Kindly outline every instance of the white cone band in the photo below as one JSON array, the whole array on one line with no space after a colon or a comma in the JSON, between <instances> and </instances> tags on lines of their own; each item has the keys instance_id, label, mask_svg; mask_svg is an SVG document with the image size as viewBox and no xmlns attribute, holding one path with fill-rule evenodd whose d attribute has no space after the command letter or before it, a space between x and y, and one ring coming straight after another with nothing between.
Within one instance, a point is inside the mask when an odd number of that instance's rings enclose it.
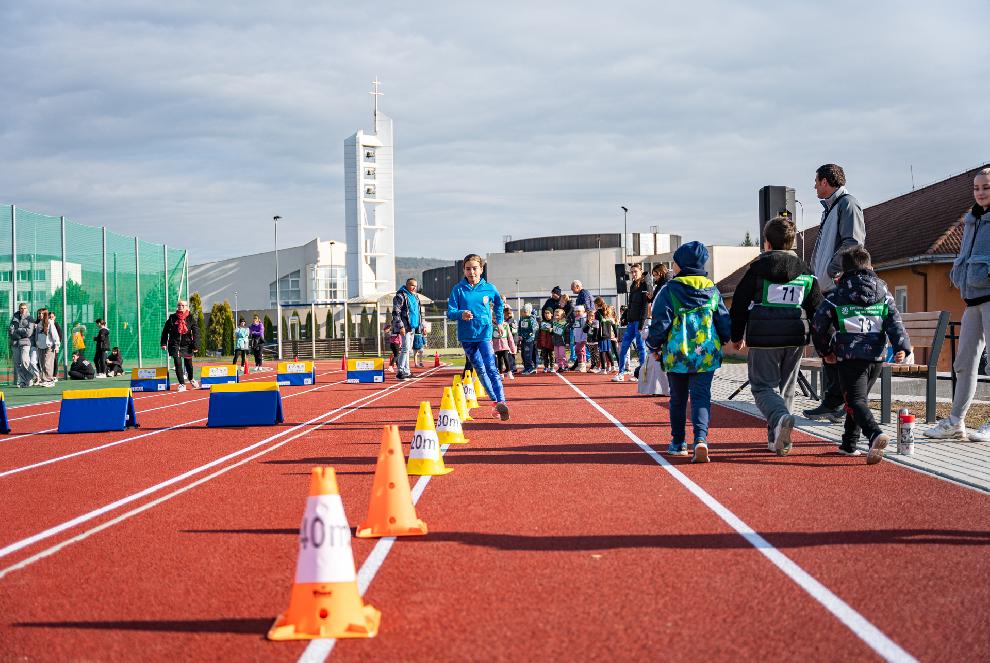
<instances>
[{"instance_id":1,"label":"white cone band","mask_svg":"<svg viewBox=\"0 0 990 663\"><path fill-rule=\"evenodd\" d=\"M417 429L414 434L411 443L409 459L439 461L440 457L439 449L440 447L438 436L436 430L425 430Z\"/></svg>"},{"instance_id":2,"label":"white cone band","mask_svg":"<svg viewBox=\"0 0 990 663\"><path fill-rule=\"evenodd\" d=\"M327 583L350 582L356 580L355 568L351 546L351 531L347 521L340 495L308 496L307 503L299 533L299 553L295 583Z\"/></svg>"},{"instance_id":3,"label":"white cone band","mask_svg":"<svg viewBox=\"0 0 990 663\"><path fill-rule=\"evenodd\" d=\"M438 432L460 433L462 430L460 419L456 410L452 410L440 409L438 416L436 426Z\"/></svg>"}]
</instances>

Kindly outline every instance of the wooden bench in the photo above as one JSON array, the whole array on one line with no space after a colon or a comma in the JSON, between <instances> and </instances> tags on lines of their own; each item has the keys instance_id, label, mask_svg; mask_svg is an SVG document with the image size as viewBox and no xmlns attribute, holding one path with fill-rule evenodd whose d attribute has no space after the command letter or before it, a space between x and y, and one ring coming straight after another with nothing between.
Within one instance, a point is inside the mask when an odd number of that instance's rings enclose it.
<instances>
[{"instance_id":1,"label":"wooden bench","mask_svg":"<svg viewBox=\"0 0 990 663\"><path fill-rule=\"evenodd\" d=\"M929 348L927 364L904 365L884 362L881 376L881 423L891 423L891 385L893 376L925 378L927 382L926 395L926 423L935 422L937 397L937 374L939 357L949 323L949 311L932 311L934 312L902 313L902 321L908 334L917 358L920 349ZM817 389L822 363L820 358L807 357L801 360L801 369L811 371L812 383Z\"/></svg>"}]
</instances>

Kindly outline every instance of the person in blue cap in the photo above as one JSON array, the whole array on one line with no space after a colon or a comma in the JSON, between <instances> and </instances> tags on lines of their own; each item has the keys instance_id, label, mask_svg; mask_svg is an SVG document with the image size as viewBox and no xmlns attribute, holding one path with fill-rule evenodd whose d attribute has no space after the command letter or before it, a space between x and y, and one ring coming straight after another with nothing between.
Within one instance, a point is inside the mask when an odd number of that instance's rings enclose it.
<instances>
[{"instance_id":1,"label":"person in blue cap","mask_svg":"<svg viewBox=\"0 0 990 663\"><path fill-rule=\"evenodd\" d=\"M672 440L667 449L669 456L689 456L686 441L686 404L690 395L694 442L692 463L709 463L708 437L711 408L711 389L714 372L721 364L721 347L731 339L731 323L728 311L715 285L709 278L705 267L709 257L706 247L701 242L691 241L679 247L673 257L673 279L657 293L652 306L652 320L646 342L648 348L661 363L668 376L670 388L670 420Z\"/></svg>"},{"instance_id":2,"label":"person in blue cap","mask_svg":"<svg viewBox=\"0 0 990 663\"><path fill-rule=\"evenodd\" d=\"M447 319L457 322L458 339L485 390L494 402L494 414L504 421L509 420L509 410L505 400L502 378L496 367L496 356L492 345L493 323L502 325L504 303L497 289L482 277L486 261L477 254L468 254L463 261L464 278L453 287L448 299Z\"/></svg>"}]
</instances>

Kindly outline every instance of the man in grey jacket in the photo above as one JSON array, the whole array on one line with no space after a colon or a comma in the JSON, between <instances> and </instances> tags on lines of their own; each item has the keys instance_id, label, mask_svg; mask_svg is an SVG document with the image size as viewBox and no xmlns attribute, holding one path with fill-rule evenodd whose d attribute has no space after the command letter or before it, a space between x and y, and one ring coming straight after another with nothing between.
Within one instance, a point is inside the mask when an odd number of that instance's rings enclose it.
<instances>
[{"instance_id":1,"label":"man in grey jacket","mask_svg":"<svg viewBox=\"0 0 990 663\"><path fill-rule=\"evenodd\" d=\"M38 377L38 373L31 360L32 341L35 331L35 321L28 312L28 304L21 302L8 328L8 335L11 346L11 355L15 370L16 380L18 387L30 387Z\"/></svg>"},{"instance_id":2,"label":"man in grey jacket","mask_svg":"<svg viewBox=\"0 0 990 663\"><path fill-rule=\"evenodd\" d=\"M824 295L835 287L835 282L842 272L842 253L852 247L865 245L866 233L863 211L861 205L846 189L846 177L841 166L834 164L826 164L817 168L814 187L823 209L823 214L810 265ZM835 424L845 421L844 402L838 379L837 365L823 363L823 388L822 401L818 407L803 411L806 417L814 419L825 419Z\"/></svg>"}]
</instances>

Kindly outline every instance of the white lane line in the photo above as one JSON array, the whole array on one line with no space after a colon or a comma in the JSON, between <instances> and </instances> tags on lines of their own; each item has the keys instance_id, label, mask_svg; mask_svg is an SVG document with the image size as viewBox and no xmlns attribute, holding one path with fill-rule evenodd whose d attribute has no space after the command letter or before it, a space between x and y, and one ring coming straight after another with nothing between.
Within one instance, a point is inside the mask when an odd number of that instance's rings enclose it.
<instances>
[{"instance_id":1,"label":"white lane line","mask_svg":"<svg viewBox=\"0 0 990 663\"><path fill-rule=\"evenodd\" d=\"M98 451L152 436L176 429L196 424L208 420L204 417L168 427L157 429L93 447L88 448L28 465L0 472L0 480L4 477ZM208 397L201 397L146 410L143 412L148 412L187 405L191 403L208 400ZM303 391L285 395L282 400L308 393L317 390L343 383L344 381L321 384Z\"/></svg>"},{"instance_id":2,"label":"white lane line","mask_svg":"<svg viewBox=\"0 0 990 663\"><path fill-rule=\"evenodd\" d=\"M363 597L396 541L396 537L384 537L379 539L359 570L357 576L358 593ZM298 660L302 663L318 663L323 661L332 653L337 639L313 639ZM412 498L413 506L417 504L432 476L421 476L412 489ZM450 445L441 445L441 455L444 455Z\"/></svg>"},{"instance_id":3,"label":"white lane line","mask_svg":"<svg viewBox=\"0 0 990 663\"><path fill-rule=\"evenodd\" d=\"M593 399L565 377L556 374L579 395L590 404L683 486L731 527L781 571L819 603L880 656L888 661L913 662L915 658L849 605L771 544L741 519L657 452Z\"/></svg>"},{"instance_id":4,"label":"white lane line","mask_svg":"<svg viewBox=\"0 0 990 663\"><path fill-rule=\"evenodd\" d=\"M22 569L63 549L69 545L78 542L147 510L225 473L273 451L327 424L332 423L421 379L434 369L430 369L417 378L388 387L384 391L367 395L343 406L322 414L300 425L229 455L123 499L55 527L40 534L55 530L62 531L76 524L84 522L132 501L173 484L184 478L218 465L228 459L241 455L277 438L302 428L302 431L272 446L188 484L172 492L157 498L66 540L54 545L0 571L0 580L12 572ZM309 429L310 424L334 414L338 415ZM0 550L0 558L9 554L5 548ZM32 539L41 540L36 534ZM18 542L18 549L25 547ZM47 538L56 532L42 538Z\"/></svg>"}]
</instances>

